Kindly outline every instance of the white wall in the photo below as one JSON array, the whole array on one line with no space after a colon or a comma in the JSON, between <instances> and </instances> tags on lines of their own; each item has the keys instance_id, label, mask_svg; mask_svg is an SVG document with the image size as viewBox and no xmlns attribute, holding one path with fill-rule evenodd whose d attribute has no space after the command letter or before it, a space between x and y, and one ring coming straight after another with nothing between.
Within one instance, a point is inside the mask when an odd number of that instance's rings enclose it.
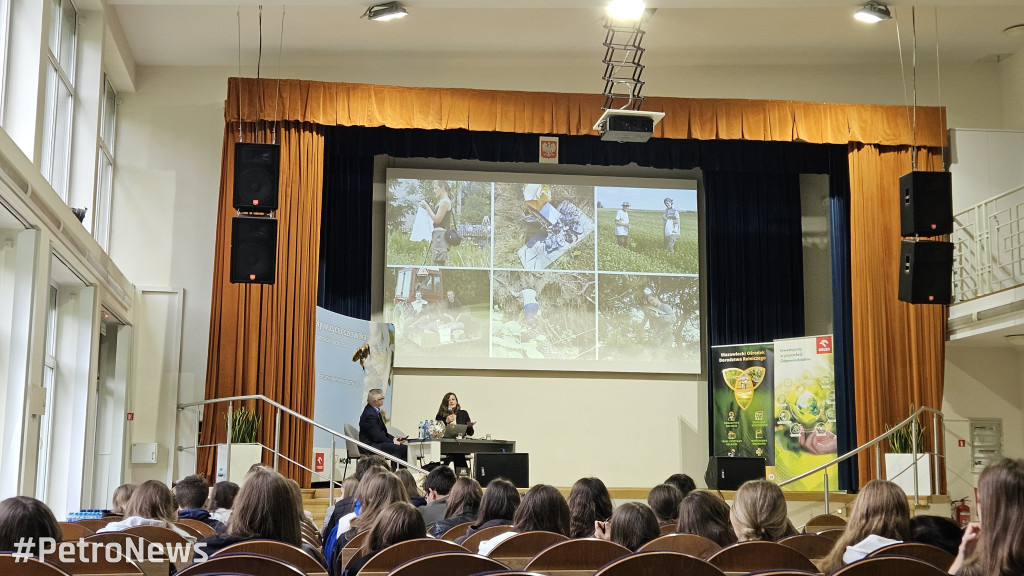
<instances>
[{"instance_id":1,"label":"white wall","mask_svg":"<svg viewBox=\"0 0 1024 576\"><path fill-rule=\"evenodd\" d=\"M577 373L399 371L396 377L393 414L397 425L408 430L433 411L443 393L453 389L480 424L479 432L518 439L520 450L531 452L533 480L565 485L585 474L599 474L610 486L647 486L678 470L701 476L707 457L706 394L703 375L674 378L652 375L613 375ZM137 93L124 95L120 110L111 255L116 263L135 284L184 288L180 401L202 399L205 387L212 271L226 81L236 69L143 67L137 70ZM903 104L904 92L898 69L732 68L648 67L645 94L684 97L759 98L859 103ZM443 86L534 91L597 93L601 88L599 61L594 69L564 66L479 66L418 67L407 62L371 67L345 61L334 69L285 69L282 77L409 86ZM1000 85L1010 60L1000 64L944 67L942 98L951 127L1004 128L1004 104L1011 100ZM143 393L151 384L137 381L134 405L137 420L156 416L156 409ZM919 81L919 104L937 104L937 91L925 77ZM149 358L136 357L142 370Z\"/></svg>"}]
</instances>

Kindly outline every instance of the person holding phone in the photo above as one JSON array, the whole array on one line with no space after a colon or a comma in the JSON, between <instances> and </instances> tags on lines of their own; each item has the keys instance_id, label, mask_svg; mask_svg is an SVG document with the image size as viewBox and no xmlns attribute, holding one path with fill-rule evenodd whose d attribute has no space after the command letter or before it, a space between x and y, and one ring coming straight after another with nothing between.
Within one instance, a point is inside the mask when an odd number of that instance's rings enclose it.
<instances>
[{"instance_id":1,"label":"person holding phone","mask_svg":"<svg viewBox=\"0 0 1024 576\"><path fill-rule=\"evenodd\" d=\"M473 436L475 421L471 421L468 412L462 409L455 392L448 392L443 397L441 402L435 419L445 425L453 423L460 425L467 425L466 436ZM456 469L464 469L468 468L468 463L464 455L460 454L451 454L444 457L443 464L454 463Z\"/></svg>"}]
</instances>

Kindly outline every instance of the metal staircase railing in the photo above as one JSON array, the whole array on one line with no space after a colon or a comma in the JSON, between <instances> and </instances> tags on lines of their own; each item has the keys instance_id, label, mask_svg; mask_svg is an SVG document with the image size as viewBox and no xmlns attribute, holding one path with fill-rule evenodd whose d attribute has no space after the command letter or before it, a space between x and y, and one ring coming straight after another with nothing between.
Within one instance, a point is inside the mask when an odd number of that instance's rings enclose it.
<instances>
[{"instance_id":1,"label":"metal staircase railing","mask_svg":"<svg viewBox=\"0 0 1024 576\"><path fill-rule=\"evenodd\" d=\"M977 204L954 216L954 231L949 237L954 246L953 289L956 302L963 302L1024 284L1024 184Z\"/></svg>"}]
</instances>

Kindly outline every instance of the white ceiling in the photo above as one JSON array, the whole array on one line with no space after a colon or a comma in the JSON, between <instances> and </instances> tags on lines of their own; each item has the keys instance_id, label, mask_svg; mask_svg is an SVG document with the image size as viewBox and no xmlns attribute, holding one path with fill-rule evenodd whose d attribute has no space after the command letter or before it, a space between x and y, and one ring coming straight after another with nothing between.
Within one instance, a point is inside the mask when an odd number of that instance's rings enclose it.
<instances>
[{"instance_id":1,"label":"white ceiling","mask_svg":"<svg viewBox=\"0 0 1024 576\"><path fill-rule=\"evenodd\" d=\"M605 0L407 0L408 18L390 22L371 22L360 17L370 0L312 0L269 3L256 0L107 0L118 16L137 66L239 66L239 42L247 71L256 61L259 43L259 4L263 3L263 65L270 76L275 66L336 66L339 60L357 58L370 65L378 59L399 57L450 64L463 59L570 64L601 62ZM1024 40L1008 38L1002 31L1011 25L1024 24L1024 0L918 0L913 20L910 2L891 2L896 19L871 26L855 21L851 16L860 3L855 0L648 0L655 12L645 27L645 66L853 65L897 61L897 22L909 66L916 18L918 63L934 62L937 36L940 65L993 61L1024 49Z\"/></svg>"}]
</instances>

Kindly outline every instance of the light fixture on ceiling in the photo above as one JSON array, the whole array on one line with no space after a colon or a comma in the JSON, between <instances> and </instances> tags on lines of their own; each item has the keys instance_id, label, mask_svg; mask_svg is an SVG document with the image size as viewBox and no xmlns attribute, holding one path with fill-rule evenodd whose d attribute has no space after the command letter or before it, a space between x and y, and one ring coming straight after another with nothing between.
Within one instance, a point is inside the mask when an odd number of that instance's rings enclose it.
<instances>
[{"instance_id":1,"label":"light fixture on ceiling","mask_svg":"<svg viewBox=\"0 0 1024 576\"><path fill-rule=\"evenodd\" d=\"M612 0L608 5L606 9L609 17L614 20L625 21L634 21L642 18L646 9L646 3L642 0Z\"/></svg>"},{"instance_id":2,"label":"light fixture on ceiling","mask_svg":"<svg viewBox=\"0 0 1024 576\"><path fill-rule=\"evenodd\" d=\"M390 2L376 5L368 7L362 16L374 21L386 21L406 17L408 13L406 9L398 2Z\"/></svg>"},{"instance_id":3,"label":"light fixture on ceiling","mask_svg":"<svg viewBox=\"0 0 1024 576\"><path fill-rule=\"evenodd\" d=\"M881 21L891 19L891 14L889 8L885 5L873 1L869 1L855 13L854 17L860 21L870 23L876 23Z\"/></svg>"}]
</instances>

